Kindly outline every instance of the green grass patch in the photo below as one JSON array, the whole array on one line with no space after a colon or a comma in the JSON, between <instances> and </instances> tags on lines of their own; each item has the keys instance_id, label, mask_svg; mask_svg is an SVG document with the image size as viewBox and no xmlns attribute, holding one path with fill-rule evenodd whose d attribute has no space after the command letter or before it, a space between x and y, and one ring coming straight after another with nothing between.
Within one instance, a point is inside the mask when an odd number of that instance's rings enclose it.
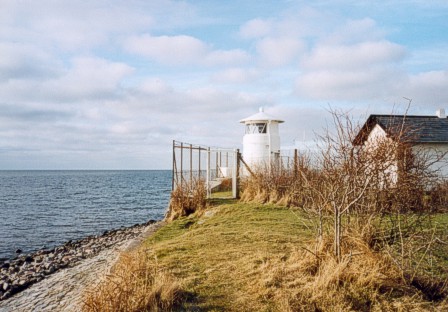
<instances>
[{"instance_id":1,"label":"green grass patch","mask_svg":"<svg viewBox=\"0 0 448 312\"><path fill-rule=\"evenodd\" d=\"M193 294L195 299L186 303L185 309L199 311L227 311L258 310L262 311L274 303L268 298L261 298L259 284L264 265L272 259L287 259L293 250L306 245L313 237L313 232L302 215L287 208L270 205L242 204L231 201L226 205L221 199L218 206L213 206L200 218L193 216L176 220L161 229L147 241L146 245L157 259L158 265L168 269L185 282L185 289Z\"/></svg>"},{"instance_id":2,"label":"green grass patch","mask_svg":"<svg viewBox=\"0 0 448 312\"><path fill-rule=\"evenodd\" d=\"M296 257L306 249L313 251L316 219L310 220L302 211L269 204L241 203L234 199L210 199L208 209L199 216L195 214L175 220L162 228L144 243L150 257L157 263L157 267L173 274L175 278L182 281L182 289L191 295L182 304L182 309L189 311L281 311L286 310L278 298L272 295L286 289L292 293L300 291L300 281L292 279L288 287L288 272L295 272ZM436 250L432 251L430 257L419 263L410 263L419 269L438 277L448 277L448 246L443 243L447 241L448 214L437 214L427 218L419 218L415 215L407 215L409 224L418 220L415 228L425 231L433 231L439 240ZM383 224L385 230L390 230L393 219ZM422 248L417 253L424 255L426 249ZM330 226L330 220L326 220L326 227ZM360 300L361 305L370 300ZM357 294L354 288L352 296ZM421 238L420 243L425 243Z\"/></svg>"}]
</instances>

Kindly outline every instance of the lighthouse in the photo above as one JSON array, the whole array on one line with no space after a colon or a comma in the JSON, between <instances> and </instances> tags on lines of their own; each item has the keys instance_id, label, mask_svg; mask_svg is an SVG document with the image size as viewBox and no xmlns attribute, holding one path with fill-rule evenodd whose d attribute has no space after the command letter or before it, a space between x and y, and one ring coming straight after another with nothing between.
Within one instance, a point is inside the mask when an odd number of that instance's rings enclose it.
<instances>
[{"instance_id":1,"label":"lighthouse","mask_svg":"<svg viewBox=\"0 0 448 312\"><path fill-rule=\"evenodd\" d=\"M243 139L243 159L251 169L254 168L269 165L274 161L278 160L280 156L280 147L279 124L285 122L266 113L265 114L263 107L261 107L258 113L243 119L239 122L245 124L245 133Z\"/></svg>"}]
</instances>

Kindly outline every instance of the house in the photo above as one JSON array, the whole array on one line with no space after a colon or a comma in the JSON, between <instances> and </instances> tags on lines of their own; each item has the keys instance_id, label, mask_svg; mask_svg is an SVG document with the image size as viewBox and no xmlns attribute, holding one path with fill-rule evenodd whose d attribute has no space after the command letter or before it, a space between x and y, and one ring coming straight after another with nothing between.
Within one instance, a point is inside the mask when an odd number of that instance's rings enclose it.
<instances>
[{"instance_id":1,"label":"house","mask_svg":"<svg viewBox=\"0 0 448 312\"><path fill-rule=\"evenodd\" d=\"M387 169L389 176L392 176L393 183L397 181L401 164L403 168L403 162L413 162L413 155L419 154L425 156L429 169L440 177L448 179L448 119L443 109L440 109L435 116L390 115L370 115L367 120L358 133L353 141L354 145L361 146L368 149L373 152L376 146L382 141L394 142L406 147L404 152L399 156L396 151L393 157L396 158L388 164ZM383 151L387 155L390 151Z\"/></svg>"}]
</instances>

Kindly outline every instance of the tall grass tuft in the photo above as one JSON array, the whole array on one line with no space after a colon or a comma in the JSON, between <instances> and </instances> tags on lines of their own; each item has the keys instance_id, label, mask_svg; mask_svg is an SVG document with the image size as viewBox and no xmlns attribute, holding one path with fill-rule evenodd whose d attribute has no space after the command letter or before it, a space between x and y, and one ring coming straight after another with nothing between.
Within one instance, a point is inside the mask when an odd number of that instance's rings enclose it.
<instances>
[{"instance_id":1,"label":"tall grass tuft","mask_svg":"<svg viewBox=\"0 0 448 312\"><path fill-rule=\"evenodd\" d=\"M171 311L181 304L184 299L182 288L180 282L167 272L157 266L153 259L149 259L147 253L140 251L122 255L118 263L114 266L112 274L108 275L105 280L96 287L87 291L84 300L84 304L82 310L85 312L146 311Z\"/></svg>"},{"instance_id":2,"label":"tall grass tuft","mask_svg":"<svg viewBox=\"0 0 448 312\"><path fill-rule=\"evenodd\" d=\"M193 213L203 210L206 206L206 191L205 182L201 179L194 179L190 181L185 181L180 185L175 188L171 194L171 197L169 207L165 217L165 221L172 221L180 217L187 216Z\"/></svg>"},{"instance_id":3,"label":"tall grass tuft","mask_svg":"<svg viewBox=\"0 0 448 312\"><path fill-rule=\"evenodd\" d=\"M339 260L333 253L332 237L325 236L313 246L293 252L285 262L274 262L267 266L264 273L265 277L263 281L265 289L263 297L274 298L279 305L278 310L285 311L432 311L441 311L448 308L448 301L431 302L423 291L408 280L404 279L401 273L387 254L373 250L362 238L354 236L346 237L342 246L343 256Z\"/></svg>"}]
</instances>

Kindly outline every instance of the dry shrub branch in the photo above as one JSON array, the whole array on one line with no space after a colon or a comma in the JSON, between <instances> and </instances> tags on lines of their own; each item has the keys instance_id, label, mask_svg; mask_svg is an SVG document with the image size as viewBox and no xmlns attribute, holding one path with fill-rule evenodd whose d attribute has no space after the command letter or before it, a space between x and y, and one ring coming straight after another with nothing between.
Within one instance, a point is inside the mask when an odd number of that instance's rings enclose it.
<instances>
[{"instance_id":1,"label":"dry shrub branch","mask_svg":"<svg viewBox=\"0 0 448 312\"><path fill-rule=\"evenodd\" d=\"M395 269L393 281L399 276L406 287L414 287L429 300L447 298L447 281L433 275L431 255L445 242L438 237L438 233L432 226L432 211L447 211L446 185L431 168L432 164L447 155L438 155L423 149L414 149L410 143L412 133L401 124L396 138L380 137L361 146L353 144L360 127L354 124L347 114L330 110L335 130L326 130L324 134L318 137L319 149L312 157L304 155L295 158L293 165L284 166L279 163L274 163L257 170L254 175L246 178L242 195L243 200L263 203L270 202L303 208L315 221L317 240L315 254L323 242L327 247L330 236L332 243L332 258L326 254L325 261L333 261L337 264L343 264L349 255L358 252L350 242L360 241L364 247L362 253L378 253L381 259L389 259L388 266Z\"/></svg>"}]
</instances>

